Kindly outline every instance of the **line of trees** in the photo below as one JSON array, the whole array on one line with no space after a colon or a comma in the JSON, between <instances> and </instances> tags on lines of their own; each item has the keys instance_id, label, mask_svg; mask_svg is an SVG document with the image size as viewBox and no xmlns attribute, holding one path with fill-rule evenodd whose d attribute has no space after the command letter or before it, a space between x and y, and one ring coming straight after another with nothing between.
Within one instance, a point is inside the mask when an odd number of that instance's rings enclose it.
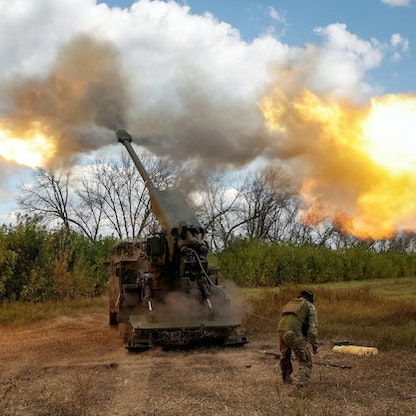
<instances>
[{"instance_id":1,"label":"line of trees","mask_svg":"<svg viewBox=\"0 0 416 416\"><path fill-rule=\"evenodd\" d=\"M394 278L416 276L416 254L408 254L394 250L376 251L364 244L336 250L321 246L308 244L302 245L267 243L258 239L234 239L225 250L218 254L218 263L223 276L245 287L271 287L286 284L325 283L329 282Z\"/></svg>"},{"instance_id":2,"label":"line of trees","mask_svg":"<svg viewBox=\"0 0 416 416\"><path fill-rule=\"evenodd\" d=\"M129 157L123 153L119 159L109 158L99 158L88 168L84 168L81 175L69 169L56 172L44 169L36 171L33 184L22 186L17 200L22 213L43 223L76 231L92 241L99 239L104 235L111 235L118 239L135 239L148 234L156 225L150 207L149 195L139 173ZM332 222L312 226L300 221L300 211L302 207L295 184L282 166L270 166L251 173L231 186L224 184L223 175L213 174L199 185L193 204L198 218L207 231L206 236L214 252L222 252L235 238L254 239L274 243L307 244L320 245L334 249L343 249L364 243L352 236L340 233ZM186 174L186 166L180 167L166 160L143 156L142 161L156 186L161 189L174 186L179 187ZM414 253L416 248L416 233L400 233L392 238L381 241L365 242L368 247L379 251L392 250Z\"/></svg>"},{"instance_id":3,"label":"line of trees","mask_svg":"<svg viewBox=\"0 0 416 416\"><path fill-rule=\"evenodd\" d=\"M71 170L54 171L43 169L36 171L33 184L22 186L18 199L21 211L17 224L0 227L0 299L38 301L49 299L69 299L79 296L94 296L102 293L107 283L105 261L112 247L120 240L144 237L155 230L156 223L150 208L149 195L137 170L126 155L117 160L100 158L81 175ZM250 174L232 187L224 185L221 175L211 175L194 196L196 214L206 231L206 238L212 249L212 263L217 263L225 279L231 279L244 286L272 286L284 283L320 282L390 277L412 276L416 274L415 233L402 233L388 240L364 242L338 232L332 224L313 226L302 223L299 219L301 204L294 184L282 167L269 167ZM142 161L157 187L161 189L180 185L187 171L166 161L145 157Z\"/></svg>"},{"instance_id":4,"label":"line of trees","mask_svg":"<svg viewBox=\"0 0 416 416\"><path fill-rule=\"evenodd\" d=\"M117 244L118 240L111 237L105 237L92 241L79 232L71 231L64 227L56 230L49 230L35 220L21 216L17 225L1 226L0 231L0 305L3 300L20 301L68 300L80 297L101 295L107 286L108 277L105 262L112 248ZM416 254L408 254L394 250L378 251L364 244L336 250L320 245L264 242L257 238L233 238L222 251L211 255L210 264L219 266L224 279L231 280L244 287L274 286L293 283L323 283L332 281L359 280L416 276Z\"/></svg>"}]
</instances>

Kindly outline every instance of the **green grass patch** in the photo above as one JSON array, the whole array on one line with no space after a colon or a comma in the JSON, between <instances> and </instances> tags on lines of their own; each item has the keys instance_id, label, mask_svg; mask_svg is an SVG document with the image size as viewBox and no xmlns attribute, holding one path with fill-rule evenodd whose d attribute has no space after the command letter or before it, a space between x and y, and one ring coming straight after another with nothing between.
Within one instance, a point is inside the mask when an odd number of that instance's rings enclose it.
<instances>
[{"instance_id":1,"label":"green grass patch","mask_svg":"<svg viewBox=\"0 0 416 416\"><path fill-rule=\"evenodd\" d=\"M62 316L76 317L81 315L98 313L107 311L108 305L108 300L106 296L91 298L81 298L69 301L48 301L36 303L28 302L4 302L0 304L0 326L12 325L14 326L21 325L25 325L43 320L55 318Z\"/></svg>"}]
</instances>

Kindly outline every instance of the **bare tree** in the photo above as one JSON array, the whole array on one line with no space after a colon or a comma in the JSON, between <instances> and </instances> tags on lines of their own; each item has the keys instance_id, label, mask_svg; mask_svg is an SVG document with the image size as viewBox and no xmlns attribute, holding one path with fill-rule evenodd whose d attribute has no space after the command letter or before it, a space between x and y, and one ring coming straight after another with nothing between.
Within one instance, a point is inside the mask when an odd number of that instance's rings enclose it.
<instances>
[{"instance_id":1,"label":"bare tree","mask_svg":"<svg viewBox=\"0 0 416 416\"><path fill-rule=\"evenodd\" d=\"M121 239L133 239L142 235L144 231L148 231L154 221L150 208L149 194L138 171L127 155L123 154L121 160L97 158L95 163L89 170L84 168L82 177L75 177L70 170L54 171L43 169L35 171L33 183L21 186L17 201L24 214L38 217L49 225L54 224L77 229L93 241L102 233L114 234ZM157 187L164 188L174 183L178 172L178 168L165 160L157 160L148 156L141 159Z\"/></svg>"},{"instance_id":2,"label":"bare tree","mask_svg":"<svg viewBox=\"0 0 416 416\"><path fill-rule=\"evenodd\" d=\"M63 226L68 229L76 229L93 241L97 238L100 223L99 216L95 223L91 223L91 218L98 213L89 210L85 211L77 206L77 202L76 194L73 190L76 184L76 180L73 176L70 169L56 170L39 169L34 172L34 181L30 184L25 184L21 185L17 198L17 202L23 214L31 218L37 218L41 223L46 224L50 227L55 225L56 227Z\"/></svg>"},{"instance_id":3,"label":"bare tree","mask_svg":"<svg viewBox=\"0 0 416 416\"><path fill-rule=\"evenodd\" d=\"M77 229L82 233L92 240L97 238L100 222L98 217L92 227L90 218L97 213L92 211L85 211L77 207L77 201L76 194L73 190L76 181L72 174L70 169L58 170L55 171L43 169L39 169L34 172L34 181L30 184L23 184L20 188L17 198L17 202L24 214L32 218L36 217L41 222L49 226L54 225L58 227L62 225L68 229Z\"/></svg>"},{"instance_id":4,"label":"bare tree","mask_svg":"<svg viewBox=\"0 0 416 416\"><path fill-rule=\"evenodd\" d=\"M139 228L140 214L146 219L149 215L149 201L145 191L143 183L138 172L134 170L128 159L124 155L120 163L114 159L103 159L97 158L88 175L88 181L83 181L78 193L83 203L84 207L92 206L94 210L99 211L108 229L115 233L118 238L135 238L140 232Z\"/></svg>"},{"instance_id":5,"label":"bare tree","mask_svg":"<svg viewBox=\"0 0 416 416\"><path fill-rule=\"evenodd\" d=\"M280 166L268 166L250 175L245 182L243 191L244 207L240 214L241 219L243 220L247 236L261 239L267 241L280 241L288 239L290 235L289 225L292 223L298 208L294 198L295 192L295 187L288 173Z\"/></svg>"},{"instance_id":6,"label":"bare tree","mask_svg":"<svg viewBox=\"0 0 416 416\"><path fill-rule=\"evenodd\" d=\"M69 189L70 177L70 171L66 170L59 172L54 172L43 169L37 169L34 174L34 181L31 185L24 184L20 187L17 201L21 209L34 217L38 217L43 221L61 221L64 226L69 228L71 220L69 214L69 207L70 193Z\"/></svg>"},{"instance_id":7,"label":"bare tree","mask_svg":"<svg viewBox=\"0 0 416 416\"><path fill-rule=\"evenodd\" d=\"M239 189L227 187L223 185L220 174L215 174L208 178L204 187L204 191L200 193L201 199L197 209L197 214L206 229L208 242L213 250L222 250L227 244L229 239L235 230L240 226L238 213L241 211L241 194Z\"/></svg>"},{"instance_id":8,"label":"bare tree","mask_svg":"<svg viewBox=\"0 0 416 416\"><path fill-rule=\"evenodd\" d=\"M97 192L97 184L86 177L82 177L78 185L75 190L78 202L74 208L74 214L79 220L79 222L84 226L84 231L90 239L94 241L98 238L104 222L104 201L96 198Z\"/></svg>"},{"instance_id":9,"label":"bare tree","mask_svg":"<svg viewBox=\"0 0 416 416\"><path fill-rule=\"evenodd\" d=\"M239 236L257 238L267 241L289 241L293 236L293 230L298 224L298 214L299 204L295 192L295 187L289 175L280 167L273 167L269 166L251 174L244 180L231 187L225 185L220 175L213 175L208 181L205 187L201 203L199 207L199 214L205 225L213 249L223 249L233 237Z\"/></svg>"},{"instance_id":10,"label":"bare tree","mask_svg":"<svg viewBox=\"0 0 416 416\"><path fill-rule=\"evenodd\" d=\"M385 251L392 250L405 253L412 254L416 252L416 233L411 231L402 231L397 233L392 237L384 240L372 241L370 247L377 251Z\"/></svg>"},{"instance_id":11,"label":"bare tree","mask_svg":"<svg viewBox=\"0 0 416 416\"><path fill-rule=\"evenodd\" d=\"M120 239L136 239L153 228L155 220L151 211L149 194L138 171L129 157L124 152L119 160L111 158L97 158L88 175L88 180L82 181L78 192L84 212L89 209L94 213L94 221L98 221ZM168 161L142 156L142 162L156 186L162 189L169 186L175 182L178 169Z\"/></svg>"}]
</instances>

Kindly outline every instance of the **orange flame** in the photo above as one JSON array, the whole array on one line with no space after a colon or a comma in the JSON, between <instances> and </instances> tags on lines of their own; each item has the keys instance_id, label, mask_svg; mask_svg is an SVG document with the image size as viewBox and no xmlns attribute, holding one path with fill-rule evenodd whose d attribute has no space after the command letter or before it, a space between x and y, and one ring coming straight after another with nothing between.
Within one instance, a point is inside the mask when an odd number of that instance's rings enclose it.
<instances>
[{"instance_id":1,"label":"orange flame","mask_svg":"<svg viewBox=\"0 0 416 416\"><path fill-rule=\"evenodd\" d=\"M53 139L49 137L44 133L40 123L32 122L30 128L21 133L14 132L10 129L4 128L0 123L0 156L7 161L34 168L44 167L51 159L54 155L56 151L56 145Z\"/></svg>"},{"instance_id":2,"label":"orange flame","mask_svg":"<svg viewBox=\"0 0 416 416\"><path fill-rule=\"evenodd\" d=\"M280 136L281 145L288 155L301 161L298 171L302 181L301 194L309 207L303 212L303 220L315 224L330 218L342 230L363 239L380 239L390 237L399 230L414 230L416 226L416 97L408 95L388 95L372 99L369 103L359 106L337 99L322 99L308 91L292 99L278 90L263 99L259 106L263 112L268 129Z\"/></svg>"}]
</instances>

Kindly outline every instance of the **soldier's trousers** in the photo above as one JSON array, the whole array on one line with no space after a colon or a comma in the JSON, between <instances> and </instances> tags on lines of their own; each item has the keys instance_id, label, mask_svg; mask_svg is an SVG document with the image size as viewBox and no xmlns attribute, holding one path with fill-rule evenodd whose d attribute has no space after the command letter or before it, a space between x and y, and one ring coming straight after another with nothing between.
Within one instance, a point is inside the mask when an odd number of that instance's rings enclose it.
<instances>
[{"instance_id":1,"label":"soldier's trousers","mask_svg":"<svg viewBox=\"0 0 416 416\"><path fill-rule=\"evenodd\" d=\"M298 371L292 381L298 387L304 386L311 374L312 368L312 359L308 343L302 334L289 330L284 331L278 331L280 346L280 365L283 381L287 382L293 371L291 360L292 349L299 363Z\"/></svg>"}]
</instances>

